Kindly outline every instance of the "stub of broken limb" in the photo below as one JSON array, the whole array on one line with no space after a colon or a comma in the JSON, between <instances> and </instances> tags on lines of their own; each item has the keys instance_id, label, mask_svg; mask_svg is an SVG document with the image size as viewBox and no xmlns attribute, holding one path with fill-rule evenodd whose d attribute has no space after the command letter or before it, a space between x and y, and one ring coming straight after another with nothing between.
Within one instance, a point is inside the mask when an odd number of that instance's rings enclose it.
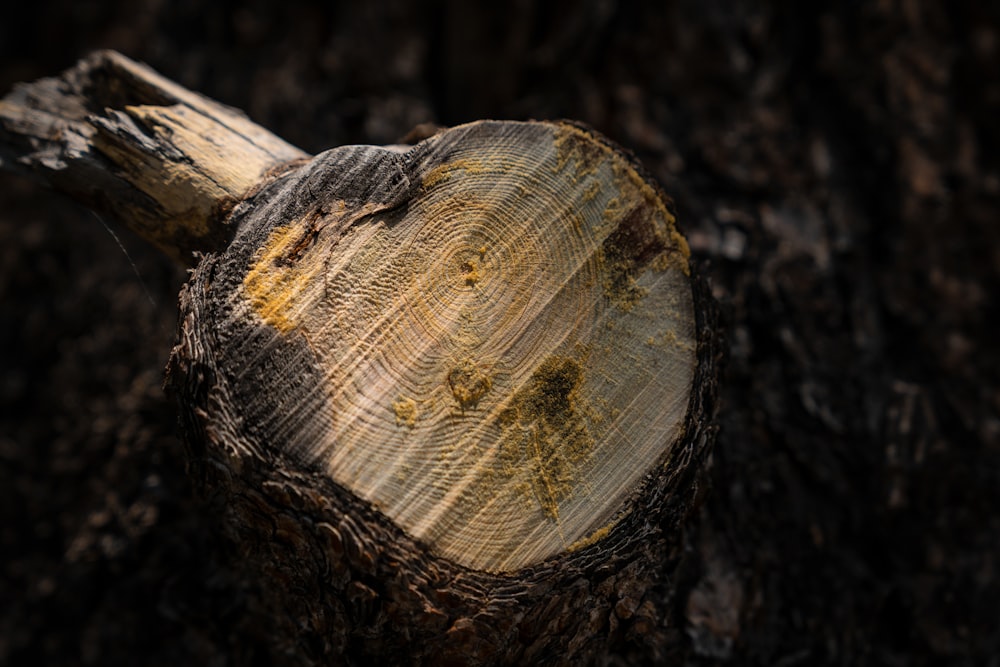
<instances>
[{"instance_id":1,"label":"stub of broken limb","mask_svg":"<svg viewBox=\"0 0 1000 667\"><path fill-rule=\"evenodd\" d=\"M238 111L187 90L146 67L115 52L103 51L90 55L59 76L17 86L0 101L0 167L29 174L90 207L113 216L181 262L193 264L192 252L222 248L230 236L225 223L229 208L262 181L269 171L307 155L259 126Z\"/></svg>"}]
</instances>

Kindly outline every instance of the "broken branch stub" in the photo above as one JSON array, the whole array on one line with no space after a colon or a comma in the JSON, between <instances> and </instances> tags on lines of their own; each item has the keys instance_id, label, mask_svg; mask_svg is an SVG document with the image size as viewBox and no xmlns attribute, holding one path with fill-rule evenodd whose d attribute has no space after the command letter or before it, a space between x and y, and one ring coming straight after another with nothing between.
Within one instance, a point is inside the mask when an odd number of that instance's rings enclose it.
<instances>
[{"instance_id":1,"label":"broken branch stub","mask_svg":"<svg viewBox=\"0 0 1000 667\"><path fill-rule=\"evenodd\" d=\"M269 172L307 155L249 120L244 114L188 90L114 51L102 51L92 54L61 75L18 86L0 101L0 167L29 174L96 210L114 216L183 264L193 264L193 253L223 248L231 232L225 224L229 208L267 177Z\"/></svg>"}]
</instances>

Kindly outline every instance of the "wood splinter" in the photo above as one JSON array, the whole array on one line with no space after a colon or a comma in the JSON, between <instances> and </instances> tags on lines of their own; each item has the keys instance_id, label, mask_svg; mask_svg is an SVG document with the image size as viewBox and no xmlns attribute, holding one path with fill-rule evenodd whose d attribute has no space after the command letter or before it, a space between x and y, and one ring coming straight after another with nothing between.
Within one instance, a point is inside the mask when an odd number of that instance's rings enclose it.
<instances>
[{"instance_id":1,"label":"wood splinter","mask_svg":"<svg viewBox=\"0 0 1000 667\"><path fill-rule=\"evenodd\" d=\"M262 588L278 662L378 659L393 662L493 663L663 658L682 637L675 596L682 519L695 507L697 478L711 445L719 345L715 313L665 195L629 155L587 127L563 122L479 122L446 130L404 151L371 146L338 147L310 158L228 108L195 95L115 53L98 53L57 78L19 87L0 103L0 160L121 217L177 258L204 252L181 296L179 341L169 361L169 384L179 398L193 476L213 502Z\"/></svg>"}]
</instances>

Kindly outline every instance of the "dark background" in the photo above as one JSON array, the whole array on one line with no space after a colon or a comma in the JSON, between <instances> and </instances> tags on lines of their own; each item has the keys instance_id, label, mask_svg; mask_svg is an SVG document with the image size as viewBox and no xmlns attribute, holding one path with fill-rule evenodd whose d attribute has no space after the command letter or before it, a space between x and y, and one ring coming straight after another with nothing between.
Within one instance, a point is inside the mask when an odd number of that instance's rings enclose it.
<instances>
[{"instance_id":1,"label":"dark background","mask_svg":"<svg viewBox=\"0 0 1000 667\"><path fill-rule=\"evenodd\" d=\"M997 665L1000 652L1000 205L1000 5L976 0L839 2L680 0L673 2L453 2L249 3L141 0L102 3L58 0L7 5L0 23L0 88L59 72L93 48L116 48L189 87L248 112L259 123L311 153L343 143L393 143L419 123L455 124L479 118L572 118L587 122L635 152L674 197L690 243L726 314L730 352L707 504L687 531L700 582L680 600L691 664ZM184 273L112 223L127 253L97 217L16 177L0 176L0 664L267 664L261 638L245 631L244 602L258 584L229 576L227 548L219 543L187 484L173 406L160 389Z\"/></svg>"}]
</instances>

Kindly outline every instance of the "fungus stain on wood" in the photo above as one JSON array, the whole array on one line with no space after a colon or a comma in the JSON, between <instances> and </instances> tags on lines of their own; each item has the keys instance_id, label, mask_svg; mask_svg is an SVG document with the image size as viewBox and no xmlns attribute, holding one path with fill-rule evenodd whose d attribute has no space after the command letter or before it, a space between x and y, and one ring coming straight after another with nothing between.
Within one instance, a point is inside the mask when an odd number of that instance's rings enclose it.
<instances>
[{"instance_id":1,"label":"fungus stain on wood","mask_svg":"<svg viewBox=\"0 0 1000 667\"><path fill-rule=\"evenodd\" d=\"M628 311L645 295L646 290L636 284L636 280L644 267L655 257L668 252L664 236L658 228L656 219L649 207L641 206L633 209L621 218L615 231L606 238L601 247L602 264L605 270L604 293L622 309Z\"/></svg>"},{"instance_id":2,"label":"fungus stain on wood","mask_svg":"<svg viewBox=\"0 0 1000 667\"><path fill-rule=\"evenodd\" d=\"M502 430L498 453L499 470L506 479L521 477L516 488L531 494L544 514L551 520L559 519L559 504L576 490L584 467L591 458L595 444L586 422L586 415L589 411L578 391L583 375L583 367L580 361L571 357L551 356L543 362L500 414L497 421Z\"/></svg>"},{"instance_id":3,"label":"fungus stain on wood","mask_svg":"<svg viewBox=\"0 0 1000 667\"><path fill-rule=\"evenodd\" d=\"M410 397L400 396L393 402L392 406L397 426L405 426L412 429L415 425L418 414L417 403Z\"/></svg>"},{"instance_id":4,"label":"fungus stain on wood","mask_svg":"<svg viewBox=\"0 0 1000 667\"><path fill-rule=\"evenodd\" d=\"M453 395L463 410L474 408L488 391L492 388L492 379L474 363L468 360L450 370L447 378L447 382Z\"/></svg>"},{"instance_id":5,"label":"fungus stain on wood","mask_svg":"<svg viewBox=\"0 0 1000 667\"><path fill-rule=\"evenodd\" d=\"M595 174L603 163L607 160L611 153L610 149L595 141L593 137L577 127L568 124L564 124L559 126L555 133L554 142L557 153L557 161L554 169L555 173L562 172L571 162L575 163L576 173L576 178Z\"/></svg>"},{"instance_id":6,"label":"fungus stain on wood","mask_svg":"<svg viewBox=\"0 0 1000 667\"><path fill-rule=\"evenodd\" d=\"M599 259L605 275L603 286L606 297L625 311L631 310L646 292L635 282L647 266L660 273L674 267L689 276L690 249L684 237L677 231L674 217L657 192L636 170L616 157L612 148L596 140L582 129L564 123L556 130L555 143L557 154L555 171L560 172L572 165L575 170L575 180L598 177L600 165L610 164L613 191L618 193L609 200L604 211L602 225L611 230L601 245ZM600 188L600 180L594 180L586 187L584 201L592 200Z\"/></svg>"},{"instance_id":7,"label":"fungus stain on wood","mask_svg":"<svg viewBox=\"0 0 1000 667\"><path fill-rule=\"evenodd\" d=\"M244 278L243 285L254 311L268 324L283 333L287 333L297 326L290 315L294 302L316 279L322 269L321 265L312 266L298 262L302 254L315 238L315 230L310 226L304 229L293 223L273 230L265 243L257 253L254 262Z\"/></svg>"}]
</instances>

